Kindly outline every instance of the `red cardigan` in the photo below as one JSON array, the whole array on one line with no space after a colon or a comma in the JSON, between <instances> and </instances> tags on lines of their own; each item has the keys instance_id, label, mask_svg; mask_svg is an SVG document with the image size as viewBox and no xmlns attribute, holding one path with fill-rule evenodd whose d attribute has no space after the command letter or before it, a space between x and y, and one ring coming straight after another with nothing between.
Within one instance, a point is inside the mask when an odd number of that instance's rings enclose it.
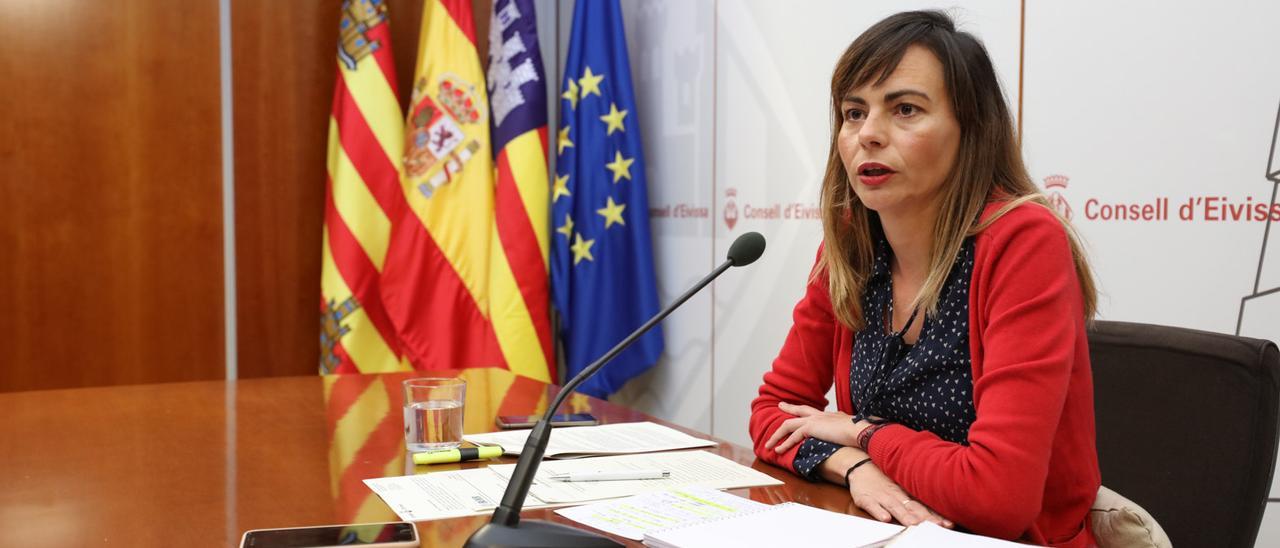
<instances>
[{"instance_id":1,"label":"red cardigan","mask_svg":"<svg viewBox=\"0 0 1280 548\"><path fill-rule=\"evenodd\" d=\"M969 429L968 446L942 440L934 434L894 424L875 433L868 449L874 463L913 497L971 531L995 537L1071 547L1095 544L1085 522L1101 482L1095 443L1093 390L1081 295L1066 231L1049 211L1029 203L1007 213L975 237L975 259L969 293L969 329L976 418ZM794 309L794 323L781 350L751 406L750 431L758 458L792 470L799 443L781 455L762 446L782 422L791 417L776 407L782 401L825 409L825 395L834 381L838 410L852 414L849 378L853 333L834 318L825 274L813 277L803 298ZM983 218L995 211L997 204L989 204Z\"/></svg>"}]
</instances>

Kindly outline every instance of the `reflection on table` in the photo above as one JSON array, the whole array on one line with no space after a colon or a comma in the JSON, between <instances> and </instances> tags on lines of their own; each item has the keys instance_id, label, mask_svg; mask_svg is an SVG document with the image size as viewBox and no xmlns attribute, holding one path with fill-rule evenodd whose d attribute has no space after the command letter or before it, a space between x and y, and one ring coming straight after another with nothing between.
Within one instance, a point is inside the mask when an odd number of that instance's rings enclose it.
<instances>
[{"instance_id":1,"label":"reflection on table","mask_svg":"<svg viewBox=\"0 0 1280 548\"><path fill-rule=\"evenodd\" d=\"M72 546L96 544L140 546L230 546L248 529L398 520L392 511L361 482L367 478L479 467L515 459L415 467L406 457L403 432L401 380L418 376L458 376L468 381L463 429L469 433L493 431L495 416L542 414L557 388L498 369L374 375L315 376L0 393L0 408L11 415L0 423L0 472L5 489L0 490L0 546ZM757 462L749 449L721 442L712 451L785 481L781 486L732 491L769 505L789 501L860 515L843 489L832 485L811 484L769 464ZM487 515L417 523L424 546L458 546L487 520ZM560 412L591 412L604 423L651 420L703 437L707 436L608 402L575 394ZM530 510L525 516L571 524L550 510Z\"/></svg>"}]
</instances>

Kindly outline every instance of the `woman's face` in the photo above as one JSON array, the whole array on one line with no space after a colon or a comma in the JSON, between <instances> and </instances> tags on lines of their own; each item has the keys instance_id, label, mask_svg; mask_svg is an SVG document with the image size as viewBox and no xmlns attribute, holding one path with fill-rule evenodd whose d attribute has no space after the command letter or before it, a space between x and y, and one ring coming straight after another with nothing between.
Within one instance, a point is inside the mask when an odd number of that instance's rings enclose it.
<instances>
[{"instance_id":1,"label":"woman's face","mask_svg":"<svg viewBox=\"0 0 1280 548\"><path fill-rule=\"evenodd\" d=\"M929 50L919 46L910 46L893 73L878 85L872 83L849 91L840 103L843 122L838 135L838 150L854 190L861 202L884 217L898 217L931 213L943 182L954 164L958 151L961 131L948 96L940 62Z\"/></svg>"}]
</instances>

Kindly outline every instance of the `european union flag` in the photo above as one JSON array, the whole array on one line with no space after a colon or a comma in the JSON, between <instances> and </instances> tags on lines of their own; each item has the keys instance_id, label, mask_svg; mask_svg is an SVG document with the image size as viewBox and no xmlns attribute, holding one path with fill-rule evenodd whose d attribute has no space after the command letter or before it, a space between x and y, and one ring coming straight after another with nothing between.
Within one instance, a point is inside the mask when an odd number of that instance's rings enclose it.
<instances>
[{"instance_id":1,"label":"european union flag","mask_svg":"<svg viewBox=\"0 0 1280 548\"><path fill-rule=\"evenodd\" d=\"M552 223L555 231L551 248L552 289L554 302L561 315L561 328L568 374L573 377L659 310L651 246L643 155L621 12L618 0L576 1L561 97L561 115L555 145L559 159L552 191ZM657 361L664 347L660 328L654 328L578 389L597 398L609 395Z\"/></svg>"}]
</instances>

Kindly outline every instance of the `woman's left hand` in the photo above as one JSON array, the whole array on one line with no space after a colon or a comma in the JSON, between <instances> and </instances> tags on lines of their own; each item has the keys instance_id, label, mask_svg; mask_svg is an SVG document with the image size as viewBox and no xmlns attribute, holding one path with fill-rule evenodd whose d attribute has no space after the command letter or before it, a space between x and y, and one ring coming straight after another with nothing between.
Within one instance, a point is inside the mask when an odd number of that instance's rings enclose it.
<instances>
[{"instance_id":1,"label":"woman's left hand","mask_svg":"<svg viewBox=\"0 0 1280 548\"><path fill-rule=\"evenodd\" d=\"M789 404L785 402L779 402L779 409L797 417L784 421L765 444L766 449L772 448L776 453L782 453L802 442L805 437L811 437L846 446L854 446L859 433L869 424L864 421L852 422L852 416L844 413L820 411L810 406Z\"/></svg>"}]
</instances>

